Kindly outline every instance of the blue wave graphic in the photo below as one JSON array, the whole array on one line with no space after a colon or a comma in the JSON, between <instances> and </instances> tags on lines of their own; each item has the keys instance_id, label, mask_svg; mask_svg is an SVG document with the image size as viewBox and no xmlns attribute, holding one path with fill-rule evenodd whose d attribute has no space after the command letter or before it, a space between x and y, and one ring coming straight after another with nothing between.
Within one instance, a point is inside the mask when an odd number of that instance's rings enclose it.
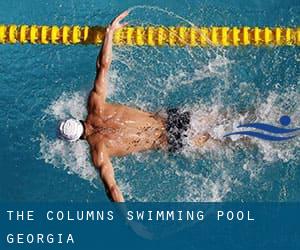
<instances>
[{"instance_id":1,"label":"blue wave graphic","mask_svg":"<svg viewBox=\"0 0 300 250\"><path fill-rule=\"evenodd\" d=\"M244 124L237 127L238 128L253 128L262 130L268 132L278 134L283 134L295 132L300 131L300 128L290 129L276 127L268 124L262 123L251 123L247 124Z\"/></svg>"},{"instance_id":2,"label":"blue wave graphic","mask_svg":"<svg viewBox=\"0 0 300 250\"><path fill-rule=\"evenodd\" d=\"M262 131L262 132L258 132L252 131L242 131L229 133L224 135L224 137L227 137L233 135L245 135L257 138L264 140L273 141L283 141L292 139L296 137L298 135L283 136L281 135L287 134L290 134L295 132L300 131L300 128L288 129L289 128L277 127L269 124L263 123L250 123L246 124L243 124L238 126L237 128L249 128L258 129ZM281 125L286 127L287 126L291 124L291 119L288 115L284 115L280 117L279 121ZM267 133L278 134L282 136L279 136L262 133L263 132L269 132Z\"/></svg>"},{"instance_id":3,"label":"blue wave graphic","mask_svg":"<svg viewBox=\"0 0 300 250\"><path fill-rule=\"evenodd\" d=\"M245 135L250 136L261 139L271 141L283 141L295 138L297 136L295 135L291 136L283 137L274 136L261 133L252 131L241 131L239 132L235 132L227 134L223 137L227 137L233 135Z\"/></svg>"}]
</instances>

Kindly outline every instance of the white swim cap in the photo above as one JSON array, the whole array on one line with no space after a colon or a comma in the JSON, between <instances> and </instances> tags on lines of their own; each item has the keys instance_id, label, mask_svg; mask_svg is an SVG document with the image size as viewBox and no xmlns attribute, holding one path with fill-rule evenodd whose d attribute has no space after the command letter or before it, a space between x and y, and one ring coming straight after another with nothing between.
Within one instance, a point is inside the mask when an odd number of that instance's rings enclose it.
<instances>
[{"instance_id":1,"label":"white swim cap","mask_svg":"<svg viewBox=\"0 0 300 250\"><path fill-rule=\"evenodd\" d=\"M65 140L73 142L78 140L80 138L84 131L84 129L83 125L79 120L71 118L60 122L59 127L59 137Z\"/></svg>"}]
</instances>

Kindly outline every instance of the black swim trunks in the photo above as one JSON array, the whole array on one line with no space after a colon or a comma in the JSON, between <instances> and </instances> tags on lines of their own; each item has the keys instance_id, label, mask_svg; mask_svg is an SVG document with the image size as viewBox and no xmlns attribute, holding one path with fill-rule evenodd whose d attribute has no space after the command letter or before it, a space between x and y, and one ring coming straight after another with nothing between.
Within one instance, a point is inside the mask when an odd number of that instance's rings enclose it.
<instances>
[{"instance_id":1,"label":"black swim trunks","mask_svg":"<svg viewBox=\"0 0 300 250\"><path fill-rule=\"evenodd\" d=\"M183 148L183 140L185 136L186 138L186 132L190 127L190 123L191 117L190 112L180 112L178 108L175 108L167 110L168 115L166 129L167 127L168 136L169 152L174 152L178 151Z\"/></svg>"}]
</instances>

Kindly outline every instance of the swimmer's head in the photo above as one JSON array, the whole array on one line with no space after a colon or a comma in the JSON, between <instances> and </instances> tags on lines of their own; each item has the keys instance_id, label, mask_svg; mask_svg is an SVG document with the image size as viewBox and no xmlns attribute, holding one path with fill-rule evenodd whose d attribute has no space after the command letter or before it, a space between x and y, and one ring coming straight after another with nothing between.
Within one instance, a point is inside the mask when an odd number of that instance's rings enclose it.
<instances>
[{"instance_id":1,"label":"swimmer's head","mask_svg":"<svg viewBox=\"0 0 300 250\"><path fill-rule=\"evenodd\" d=\"M58 130L58 134L59 138L60 138L67 141L74 142L80 139L82 136L84 132L84 126L82 122L76 119L70 118L71 119L64 120L59 123Z\"/></svg>"}]
</instances>

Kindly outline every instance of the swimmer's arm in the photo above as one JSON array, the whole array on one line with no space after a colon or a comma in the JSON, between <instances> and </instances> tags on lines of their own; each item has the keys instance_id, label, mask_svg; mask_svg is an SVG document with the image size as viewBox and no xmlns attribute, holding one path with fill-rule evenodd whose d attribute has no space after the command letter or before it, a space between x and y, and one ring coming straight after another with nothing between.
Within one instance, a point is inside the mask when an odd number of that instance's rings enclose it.
<instances>
[{"instance_id":1,"label":"swimmer's arm","mask_svg":"<svg viewBox=\"0 0 300 250\"><path fill-rule=\"evenodd\" d=\"M95 149L92 154L93 161L95 166L99 171L100 177L105 187L107 195L108 195L109 199L115 202L124 202L124 199L122 194L116 182L114 175L114 171L108 154L105 146L102 143L102 145Z\"/></svg>"},{"instance_id":2,"label":"swimmer's arm","mask_svg":"<svg viewBox=\"0 0 300 250\"><path fill-rule=\"evenodd\" d=\"M94 89L93 89L97 94L101 96L105 99L107 94L107 77L109 69L111 64L112 58L112 45L113 33L107 28L104 41L96 62L96 76L94 84Z\"/></svg>"},{"instance_id":3,"label":"swimmer's arm","mask_svg":"<svg viewBox=\"0 0 300 250\"><path fill-rule=\"evenodd\" d=\"M128 15L129 11L125 11L113 20L109 26L107 27L104 41L96 62L96 76L94 84L94 91L105 99L107 94L107 77L112 60L112 50L113 38L114 32L118 29L125 27L128 23L119 23Z\"/></svg>"}]
</instances>

